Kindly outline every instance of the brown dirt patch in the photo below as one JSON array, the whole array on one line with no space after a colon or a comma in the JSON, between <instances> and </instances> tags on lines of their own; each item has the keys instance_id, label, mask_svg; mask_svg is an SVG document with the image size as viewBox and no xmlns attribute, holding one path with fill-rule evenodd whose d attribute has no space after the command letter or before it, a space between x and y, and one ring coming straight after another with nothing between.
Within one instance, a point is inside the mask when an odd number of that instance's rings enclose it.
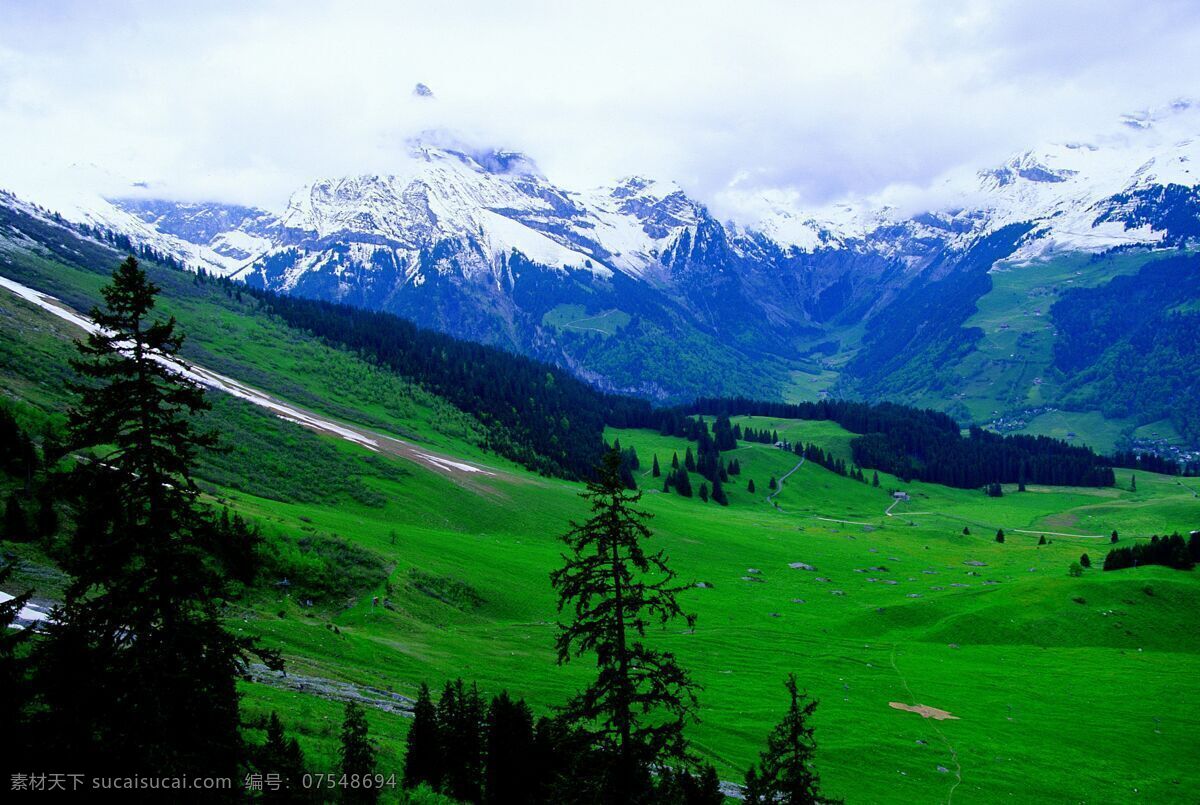
<instances>
[{"instance_id":1,"label":"brown dirt patch","mask_svg":"<svg viewBox=\"0 0 1200 805\"><path fill-rule=\"evenodd\" d=\"M932 718L936 720L959 720L959 717L953 715L947 711L924 705L909 705L904 703L892 701L889 706L896 709L919 714L924 718Z\"/></svg>"},{"instance_id":2,"label":"brown dirt patch","mask_svg":"<svg viewBox=\"0 0 1200 805\"><path fill-rule=\"evenodd\" d=\"M1043 523L1047 526L1055 528L1068 528L1076 526L1078 522L1078 516L1071 512L1066 512L1045 517Z\"/></svg>"}]
</instances>

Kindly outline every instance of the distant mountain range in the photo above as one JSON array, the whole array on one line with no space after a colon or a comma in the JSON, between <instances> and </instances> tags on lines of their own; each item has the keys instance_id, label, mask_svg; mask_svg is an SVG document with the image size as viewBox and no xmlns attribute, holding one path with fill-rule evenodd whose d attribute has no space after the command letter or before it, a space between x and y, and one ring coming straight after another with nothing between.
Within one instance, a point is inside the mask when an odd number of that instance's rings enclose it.
<instances>
[{"instance_id":1,"label":"distant mountain range","mask_svg":"<svg viewBox=\"0 0 1200 805\"><path fill-rule=\"evenodd\" d=\"M994 167L949 177L932 191L943 201L932 210L911 214L872 198L802 210L764 197L756 207L765 210L753 224L720 221L673 182L637 177L583 192L555 186L524 154L501 150L473 150L435 135L414 143L394 174L323 178L297 190L283 211L156 198L152 186L106 197L81 192L51 204L69 220L114 231L192 267L270 289L393 312L422 324L559 363L604 389L675 401L705 393L801 399L827 394L927 401L974 422L1046 401L1044 395L975 396L999 408L972 407L966 359L978 340L967 326L997 271L1043 265L1069 256L1180 250L1200 235L1200 179L1193 172L1200 154L1200 110L1179 102L1159 112L1127 117L1112 133L1091 140L1040 146ZM1112 279L1102 271L1090 284Z\"/></svg>"}]
</instances>

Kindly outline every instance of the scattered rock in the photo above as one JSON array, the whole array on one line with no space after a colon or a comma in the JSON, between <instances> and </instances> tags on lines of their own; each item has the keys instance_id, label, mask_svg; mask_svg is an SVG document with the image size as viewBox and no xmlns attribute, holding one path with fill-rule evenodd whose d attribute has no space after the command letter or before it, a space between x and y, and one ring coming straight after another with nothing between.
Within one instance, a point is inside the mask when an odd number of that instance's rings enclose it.
<instances>
[{"instance_id":1,"label":"scattered rock","mask_svg":"<svg viewBox=\"0 0 1200 805\"><path fill-rule=\"evenodd\" d=\"M814 571L817 569L815 567L809 564L802 562L794 562L789 564L789 568L808 571Z\"/></svg>"},{"instance_id":2,"label":"scattered rock","mask_svg":"<svg viewBox=\"0 0 1200 805\"><path fill-rule=\"evenodd\" d=\"M707 589L712 588L712 584L705 582L697 582L695 585L696 588Z\"/></svg>"},{"instance_id":3,"label":"scattered rock","mask_svg":"<svg viewBox=\"0 0 1200 805\"><path fill-rule=\"evenodd\" d=\"M906 596L912 598L918 598L922 597L921 594L915 593L910 593Z\"/></svg>"},{"instance_id":4,"label":"scattered rock","mask_svg":"<svg viewBox=\"0 0 1200 805\"><path fill-rule=\"evenodd\" d=\"M741 579L748 582L765 583L764 579L760 577L750 576L742 576Z\"/></svg>"},{"instance_id":5,"label":"scattered rock","mask_svg":"<svg viewBox=\"0 0 1200 805\"><path fill-rule=\"evenodd\" d=\"M973 560L965 561L964 560L963 564L976 567L980 567L987 566L987 563L981 561Z\"/></svg>"},{"instance_id":6,"label":"scattered rock","mask_svg":"<svg viewBox=\"0 0 1200 805\"><path fill-rule=\"evenodd\" d=\"M916 739L915 743L919 745L928 745L926 740L920 739Z\"/></svg>"},{"instance_id":7,"label":"scattered rock","mask_svg":"<svg viewBox=\"0 0 1200 805\"><path fill-rule=\"evenodd\" d=\"M751 575L761 575L762 571L756 568L748 568L746 572Z\"/></svg>"},{"instance_id":8,"label":"scattered rock","mask_svg":"<svg viewBox=\"0 0 1200 805\"><path fill-rule=\"evenodd\" d=\"M845 595L844 591L838 590L833 590L830 594L837 596L843 596Z\"/></svg>"},{"instance_id":9,"label":"scattered rock","mask_svg":"<svg viewBox=\"0 0 1200 805\"><path fill-rule=\"evenodd\" d=\"M926 569L922 571L922 573L930 575L936 575L938 571L930 569Z\"/></svg>"},{"instance_id":10,"label":"scattered rock","mask_svg":"<svg viewBox=\"0 0 1200 805\"><path fill-rule=\"evenodd\" d=\"M958 649L959 645L955 643L951 643L947 646L951 649Z\"/></svg>"},{"instance_id":11,"label":"scattered rock","mask_svg":"<svg viewBox=\"0 0 1200 805\"><path fill-rule=\"evenodd\" d=\"M781 617L779 613L769 613L770 617L777 618Z\"/></svg>"},{"instance_id":12,"label":"scattered rock","mask_svg":"<svg viewBox=\"0 0 1200 805\"><path fill-rule=\"evenodd\" d=\"M942 773L944 774L949 772L949 770L945 767L941 765L936 766L938 773Z\"/></svg>"},{"instance_id":13,"label":"scattered rock","mask_svg":"<svg viewBox=\"0 0 1200 805\"><path fill-rule=\"evenodd\" d=\"M795 598L796 599L792 599L792 603L799 604L803 604L807 602L803 599Z\"/></svg>"},{"instance_id":14,"label":"scattered rock","mask_svg":"<svg viewBox=\"0 0 1200 805\"><path fill-rule=\"evenodd\" d=\"M898 583L897 581L893 580L883 580L882 584L883 583L889 585L897 585Z\"/></svg>"},{"instance_id":15,"label":"scattered rock","mask_svg":"<svg viewBox=\"0 0 1200 805\"><path fill-rule=\"evenodd\" d=\"M1036 572L1038 568L1034 567L1030 567L1028 570L1028 572Z\"/></svg>"},{"instance_id":16,"label":"scattered rock","mask_svg":"<svg viewBox=\"0 0 1200 805\"><path fill-rule=\"evenodd\" d=\"M888 557L888 560L891 561L896 562L900 561L900 559L896 557Z\"/></svg>"},{"instance_id":17,"label":"scattered rock","mask_svg":"<svg viewBox=\"0 0 1200 805\"><path fill-rule=\"evenodd\" d=\"M828 582L832 581L828 578L824 577L817 577L816 576L815 581L820 582Z\"/></svg>"},{"instance_id":18,"label":"scattered rock","mask_svg":"<svg viewBox=\"0 0 1200 805\"><path fill-rule=\"evenodd\" d=\"M959 588L964 588L969 587L969 585L965 583L953 583L949 586Z\"/></svg>"},{"instance_id":19,"label":"scattered rock","mask_svg":"<svg viewBox=\"0 0 1200 805\"><path fill-rule=\"evenodd\" d=\"M869 552L872 553L878 553L878 549L876 548L869 548Z\"/></svg>"}]
</instances>

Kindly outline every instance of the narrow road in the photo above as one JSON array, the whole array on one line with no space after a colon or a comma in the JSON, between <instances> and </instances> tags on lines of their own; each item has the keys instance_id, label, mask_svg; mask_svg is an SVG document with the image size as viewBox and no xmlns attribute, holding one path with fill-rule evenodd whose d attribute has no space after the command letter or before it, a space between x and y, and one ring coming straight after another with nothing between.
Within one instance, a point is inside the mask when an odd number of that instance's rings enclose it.
<instances>
[{"instance_id":1,"label":"narrow road","mask_svg":"<svg viewBox=\"0 0 1200 805\"><path fill-rule=\"evenodd\" d=\"M784 511L773 499L782 491L783 483L787 478L801 467L805 463L805 459L801 457L800 461L777 481L776 489L767 496L766 500L780 512Z\"/></svg>"}]
</instances>

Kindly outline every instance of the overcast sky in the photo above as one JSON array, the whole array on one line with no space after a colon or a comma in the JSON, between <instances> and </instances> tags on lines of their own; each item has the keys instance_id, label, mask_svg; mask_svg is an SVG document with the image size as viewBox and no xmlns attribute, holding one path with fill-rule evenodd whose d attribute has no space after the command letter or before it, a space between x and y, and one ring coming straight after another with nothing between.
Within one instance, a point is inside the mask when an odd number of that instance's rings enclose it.
<instances>
[{"instance_id":1,"label":"overcast sky","mask_svg":"<svg viewBox=\"0 0 1200 805\"><path fill-rule=\"evenodd\" d=\"M279 206L296 186L319 176L388 171L405 153L404 141L423 129L448 128L474 144L524 149L552 179L568 187L588 187L634 173L675 179L700 198L712 201L728 189L781 188L812 204L901 184L923 185L957 165L987 166L1042 140L1083 138L1109 127L1117 115L1200 93L1200 12L1192 3L1112 0L1081 2L701 2L496 2L492 0L404 2L35 2L0 0L0 186L26 189L71 163L94 164L123 177L151 182L168 194ZM431 86L438 99L422 102L411 94L417 81Z\"/></svg>"}]
</instances>

